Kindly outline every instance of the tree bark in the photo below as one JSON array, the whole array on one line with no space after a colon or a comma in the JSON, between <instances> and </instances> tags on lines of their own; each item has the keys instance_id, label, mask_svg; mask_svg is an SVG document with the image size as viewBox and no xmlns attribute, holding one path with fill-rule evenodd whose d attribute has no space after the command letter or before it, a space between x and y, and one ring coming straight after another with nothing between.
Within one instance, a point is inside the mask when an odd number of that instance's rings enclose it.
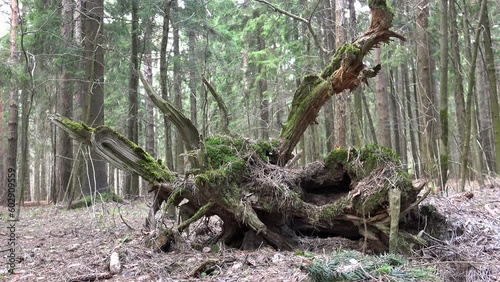
<instances>
[{"instance_id":1,"label":"tree bark","mask_svg":"<svg viewBox=\"0 0 500 282\"><path fill-rule=\"evenodd\" d=\"M64 199L64 197L69 195L71 176L73 153L72 141L67 132L60 130L58 133L56 152L57 164L56 162L57 169L56 187L57 193L52 194L52 202L55 203ZM69 69L71 68L70 64L70 60L67 60L67 57L63 56L61 66L60 90L57 105L57 111L63 115L72 118L73 114L73 97L71 93L70 78ZM63 37L65 49L73 42L71 23L73 19L73 12L72 1L66 0L62 0L62 8L61 37Z\"/></svg>"},{"instance_id":2,"label":"tree bark","mask_svg":"<svg viewBox=\"0 0 500 282\"><path fill-rule=\"evenodd\" d=\"M464 141L465 119L465 107L463 79L462 75L463 71L460 54L458 36L458 31L457 24L455 2L450 0L449 4L450 8L450 18L451 22L450 31L450 36L452 52L453 64L453 77L454 75L453 85L454 99L456 111L455 112L457 129L456 132L456 145L458 148L462 148ZM459 173L455 172L455 176L460 177Z\"/></svg>"},{"instance_id":3,"label":"tree bark","mask_svg":"<svg viewBox=\"0 0 500 282\"><path fill-rule=\"evenodd\" d=\"M14 79L12 77L9 89L9 110L8 133L7 138L8 146L5 170L5 177L6 175L5 183L17 183L17 170L18 126L18 119L19 115L18 110L18 91ZM10 49L9 64L12 66L18 64L18 52L16 40L17 40L17 31L19 11L18 12L17 0L11 0L10 38ZM6 205L13 200L15 201L15 194L10 193L5 193L7 197L3 200Z\"/></svg>"},{"instance_id":4,"label":"tree bark","mask_svg":"<svg viewBox=\"0 0 500 282\"><path fill-rule=\"evenodd\" d=\"M197 103L197 89L196 91L197 86L196 65L196 53L195 49L196 37L194 30L190 30L188 33L189 40L188 44L189 48L189 55L188 59L189 63L189 78L190 100L190 104L191 120L194 126L198 128L197 115L197 110L198 112Z\"/></svg>"},{"instance_id":5,"label":"tree bark","mask_svg":"<svg viewBox=\"0 0 500 282\"><path fill-rule=\"evenodd\" d=\"M421 120L420 125L422 126L421 131L424 135L422 147L424 172L427 177L437 178L433 165L436 161L436 146L435 141L438 137L437 133L438 127L436 111L436 102L434 98L432 76L432 69L429 37L428 32L429 4L429 0L419 0L417 3L417 20L416 24L417 48L417 74L418 78L417 89L421 111L419 118Z\"/></svg>"},{"instance_id":6,"label":"tree bark","mask_svg":"<svg viewBox=\"0 0 500 282\"><path fill-rule=\"evenodd\" d=\"M298 88L295 92L287 122L285 123L280 135L281 143L279 164L284 166L292 157L291 153L297 144L308 125L314 122L320 109L332 95L339 93L347 89L352 90L358 87L361 82L366 82L368 78L373 77L379 72L380 65L368 70L362 61L364 56L378 44L382 42L387 42L392 37L403 39L401 36L389 30L392 25L392 13L386 6L384 1L381 2L373 1L371 5L372 13L372 20L369 29L352 43L339 46L330 63L319 76L311 75L305 77ZM308 101L304 106L304 101Z\"/></svg>"},{"instance_id":7,"label":"tree bark","mask_svg":"<svg viewBox=\"0 0 500 282\"><path fill-rule=\"evenodd\" d=\"M492 45L490 26L488 13L488 9L489 8L485 7L485 14L484 35L483 33L485 51L486 67L488 75L488 80L490 88L489 94L493 126L493 137L495 149L495 168L493 168L497 175L500 175L500 105L497 87L497 80L496 76L494 55Z\"/></svg>"},{"instance_id":8,"label":"tree bark","mask_svg":"<svg viewBox=\"0 0 500 282\"><path fill-rule=\"evenodd\" d=\"M475 78L475 74L476 62L478 54L480 36L485 18L485 11L487 2L486 0L482 0L481 5L480 15L478 25L475 31L475 40L472 48L471 61L471 65L469 70L468 87L467 92L466 109L466 115L465 119L466 123L465 128L465 137L463 149L461 154L460 163L460 182L459 186L461 191L465 190L466 173L468 169L470 148L471 130L472 126L471 122L472 118L471 117L473 109L472 106L473 93Z\"/></svg>"},{"instance_id":9,"label":"tree bark","mask_svg":"<svg viewBox=\"0 0 500 282\"><path fill-rule=\"evenodd\" d=\"M163 19L162 34L160 52L160 81L161 95L162 99L168 101L169 97L167 83L167 75L168 77L167 68L167 50L169 35L170 17L170 13L172 0L164 0L163 7ZM164 135L165 133L164 144L165 148L171 148L172 146L171 126L168 117L164 117ZM172 169L174 164L172 150L165 150L165 162L167 166Z\"/></svg>"},{"instance_id":10,"label":"tree bark","mask_svg":"<svg viewBox=\"0 0 500 282\"><path fill-rule=\"evenodd\" d=\"M389 96L387 92L387 81L385 71L381 71L375 78L376 88L376 110L378 122L377 138L378 144L391 148L391 134L390 115ZM374 59L376 65L381 63L381 48L374 48Z\"/></svg>"},{"instance_id":11,"label":"tree bark","mask_svg":"<svg viewBox=\"0 0 500 282\"><path fill-rule=\"evenodd\" d=\"M173 29L173 97L174 105L179 111L183 112L182 101L182 92L181 88L182 84L181 64L180 45L180 33L178 24L179 18L179 7L178 0L174 0L172 3L172 8L174 12L174 17L171 17L170 19ZM174 170L180 173L184 173L184 146L183 142L182 137L175 133L175 154L174 159L175 161Z\"/></svg>"},{"instance_id":12,"label":"tree bark","mask_svg":"<svg viewBox=\"0 0 500 282\"><path fill-rule=\"evenodd\" d=\"M335 106L334 129L334 134L335 146L346 147L347 143L346 112L346 102L347 92L343 91L334 96ZM345 22L345 0L335 0L335 35L336 33L335 41L335 45L339 46L346 41L346 32L344 28Z\"/></svg>"},{"instance_id":13,"label":"tree bark","mask_svg":"<svg viewBox=\"0 0 500 282\"><path fill-rule=\"evenodd\" d=\"M104 51L103 47L104 41L104 24L103 20L104 14L104 4L103 0L88 0L83 3L82 11L84 16L84 34L85 42L84 51L86 78L86 82L84 94L85 97L84 110L85 121L92 126L104 125ZM87 171L91 176L83 178L90 180L85 183L83 191L85 195L94 192L104 192L108 191L106 163L93 152L91 152L90 159L87 166Z\"/></svg>"},{"instance_id":14,"label":"tree bark","mask_svg":"<svg viewBox=\"0 0 500 282\"><path fill-rule=\"evenodd\" d=\"M443 191L448 191L446 187L448 179L449 157L448 135L449 135L448 123L449 125L448 116L448 55L449 57L448 48L448 0L440 0L440 7L441 13L440 26L441 33L440 42L440 86L439 90L440 94L440 118L441 128L440 143L441 145L439 157L440 167L440 185Z\"/></svg>"},{"instance_id":15,"label":"tree bark","mask_svg":"<svg viewBox=\"0 0 500 282\"><path fill-rule=\"evenodd\" d=\"M131 52L129 64L129 76L128 99L127 135L130 140L137 144L139 136L138 131L139 131L138 120L138 88L139 78L138 74L139 70L139 59L138 55L139 41L138 13L139 7L138 0L132 0L130 4L131 6L131 14L132 18L130 36L131 34ZM126 177L125 188L125 194L128 196L139 195L139 179L137 175L129 175Z\"/></svg>"}]
</instances>

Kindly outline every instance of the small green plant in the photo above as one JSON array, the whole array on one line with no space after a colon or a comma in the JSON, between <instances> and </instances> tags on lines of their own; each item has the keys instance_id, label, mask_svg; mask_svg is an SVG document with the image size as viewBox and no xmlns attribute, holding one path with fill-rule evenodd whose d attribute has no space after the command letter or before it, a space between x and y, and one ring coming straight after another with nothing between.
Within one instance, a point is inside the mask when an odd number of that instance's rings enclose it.
<instances>
[{"instance_id":1,"label":"small green plant","mask_svg":"<svg viewBox=\"0 0 500 282\"><path fill-rule=\"evenodd\" d=\"M308 266L309 276L313 282L328 281L413 281L441 281L436 274L436 269L432 267L423 267L411 265L401 256L391 254L370 256L351 250L339 250L333 254L328 261L316 259Z\"/></svg>"},{"instance_id":2,"label":"small green plant","mask_svg":"<svg viewBox=\"0 0 500 282\"><path fill-rule=\"evenodd\" d=\"M295 255L302 256L309 258L313 258L314 256L315 255L311 253L306 251L300 250L296 250L295 253Z\"/></svg>"}]
</instances>

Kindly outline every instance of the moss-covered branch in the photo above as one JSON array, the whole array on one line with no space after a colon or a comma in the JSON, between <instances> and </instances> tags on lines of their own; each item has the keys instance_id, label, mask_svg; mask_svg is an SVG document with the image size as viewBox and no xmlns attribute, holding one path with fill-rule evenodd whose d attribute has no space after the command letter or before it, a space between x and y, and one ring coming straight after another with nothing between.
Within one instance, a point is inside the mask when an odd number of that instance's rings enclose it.
<instances>
[{"instance_id":1,"label":"moss-covered branch","mask_svg":"<svg viewBox=\"0 0 500 282\"><path fill-rule=\"evenodd\" d=\"M68 132L72 138L85 144L92 147L97 154L118 168L122 169L129 172L138 174L146 180L154 184L169 181L173 181L174 177L168 169L162 164L157 161L146 151L116 131L106 126L101 126L94 128L88 126L82 123L78 123L58 114L48 116L51 121L60 128Z\"/></svg>"},{"instance_id":2,"label":"moss-covered branch","mask_svg":"<svg viewBox=\"0 0 500 282\"><path fill-rule=\"evenodd\" d=\"M291 153L299 141L304 132L310 124L314 122L320 110L333 94L339 93L345 90L352 90L358 87L362 83L366 83L368 78L374 77L380 69L380 65L373 68L368 68L363 64L363 60L370 50L382 43L390 41L393 37L404 40L403 37L389 30L392 26L393 13L384 0L369 1L372 17L370 27L364 33L351 43L345 43L338 48L332 58L331 62L322 72L319 76L306 76L295 92L290 113L280 135L282 143L278 163L283 166L292 158Z\"/></svg>"},{"instance_id":3,"label":"moss-covered branch","mask_svg":"<svg viewBox=\"0 0 500 282\"><path fill-rule=\"evenodd\" d=\"M91 137L94 129L90 127L84 123L79 123L71 120L59 114L49 114L48 116L51 122L53 123L61 129L65 131L74 139L87 145L91 146Z\"/></svg>"}]
</instances>

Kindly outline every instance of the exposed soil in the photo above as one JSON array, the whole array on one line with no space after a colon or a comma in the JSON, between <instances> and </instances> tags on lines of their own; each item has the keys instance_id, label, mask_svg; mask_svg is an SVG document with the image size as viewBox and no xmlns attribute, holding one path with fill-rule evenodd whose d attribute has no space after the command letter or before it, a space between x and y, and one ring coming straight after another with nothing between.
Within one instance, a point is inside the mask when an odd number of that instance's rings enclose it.
<instances>
[{"instance_id":1,"label":"exposed soil","mask_svg":"<svg viewBox=\"0 0 500 282\"><path fill-rule=\"evenodd\" d=\"M0 276L0 281L69 281L73 279L108 273L110 256L114 251L119 254L122 270L106 281L303 281L307 281L307 267L315 257L326 257L338 248L359 250L362 242L339 238L306 238L302 243L306 255L290 252L280 252L266 247L253 251L241 251L218 245L204 248L199 243L219 231L220 223L216 219L202 220L191 226L189 235L182 235L186 242L176 251L168 253L156 253L145 247L142 239L150 233L143 228L148 211L146 201L139 200L123 204L109 203L76 210L68 210L61 206L46 206L24 207L21 212L22 219L16 223L16 247L17 262L15 275ZM433 204L446 220L446 238L431 238L428 232L422 235L433 244L415 252L410 258L413 263L421 265L435 265L444 281L500 281L500 179L491 179L486 187L470 187L473 197L469 199L461 194L446 196L431 196L424 202ZM1 261L4 274L6 257L4 252ZM0 236L4 239L8 232L0 229ZM6 209L2 207L1 212L5 220ZM200 279L201 271L209 275Z\"/></svg>"}]
</instances>

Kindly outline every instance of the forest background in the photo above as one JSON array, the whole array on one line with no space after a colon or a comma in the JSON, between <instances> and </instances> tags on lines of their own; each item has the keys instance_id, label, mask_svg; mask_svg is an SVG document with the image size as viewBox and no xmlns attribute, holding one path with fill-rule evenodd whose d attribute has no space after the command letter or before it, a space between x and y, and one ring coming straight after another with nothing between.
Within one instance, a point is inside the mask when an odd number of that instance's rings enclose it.
<instances>
[{"instance_id":1,"label":"forest background","mask_svg":"<svg viewBox=\"0 0 500 282\"><path fill-rule=\"evenodd\" d=\"M17 1L2 4L2 36L0 40L0 187L6 187L9 168L17 169L18 201L70 201L80 195L111 190L122 196L146 195L148 184L109 165L50 123L48 113L58 113L93 126L105 124L117 130L164 162L170 170L182 173L186 170L185 151L181 138L148 98L135 70L139 70L162 96L184 112L204 136L229 132L254 139L277 138L288 115L293 94L305 75L320 73L340 44L353 41L369 24L369 11L366 1L314 1L298 0L282 2L217 0L213 1L105 1L99 0ZM498 90L499 24L500 4L495 1L480 0L389 1L394 12L394 31L407 38L376 49L365 64L373 66L381 63L382 71L366 85L352 92L333 96L304 135L295 152L301 165L320 159L335 147L357 147L378 143L394 150L417 178L428 179L436 189L446 192L450 187L463 191L466 180L478 180L482 186L487 179L500 173L500 124ZM221 109L209 90L210 84L225 102L229 116L229 128L225 129ZM4 189L1 199L5 204L8 196Z\"/></svg>"}]
</instances>

